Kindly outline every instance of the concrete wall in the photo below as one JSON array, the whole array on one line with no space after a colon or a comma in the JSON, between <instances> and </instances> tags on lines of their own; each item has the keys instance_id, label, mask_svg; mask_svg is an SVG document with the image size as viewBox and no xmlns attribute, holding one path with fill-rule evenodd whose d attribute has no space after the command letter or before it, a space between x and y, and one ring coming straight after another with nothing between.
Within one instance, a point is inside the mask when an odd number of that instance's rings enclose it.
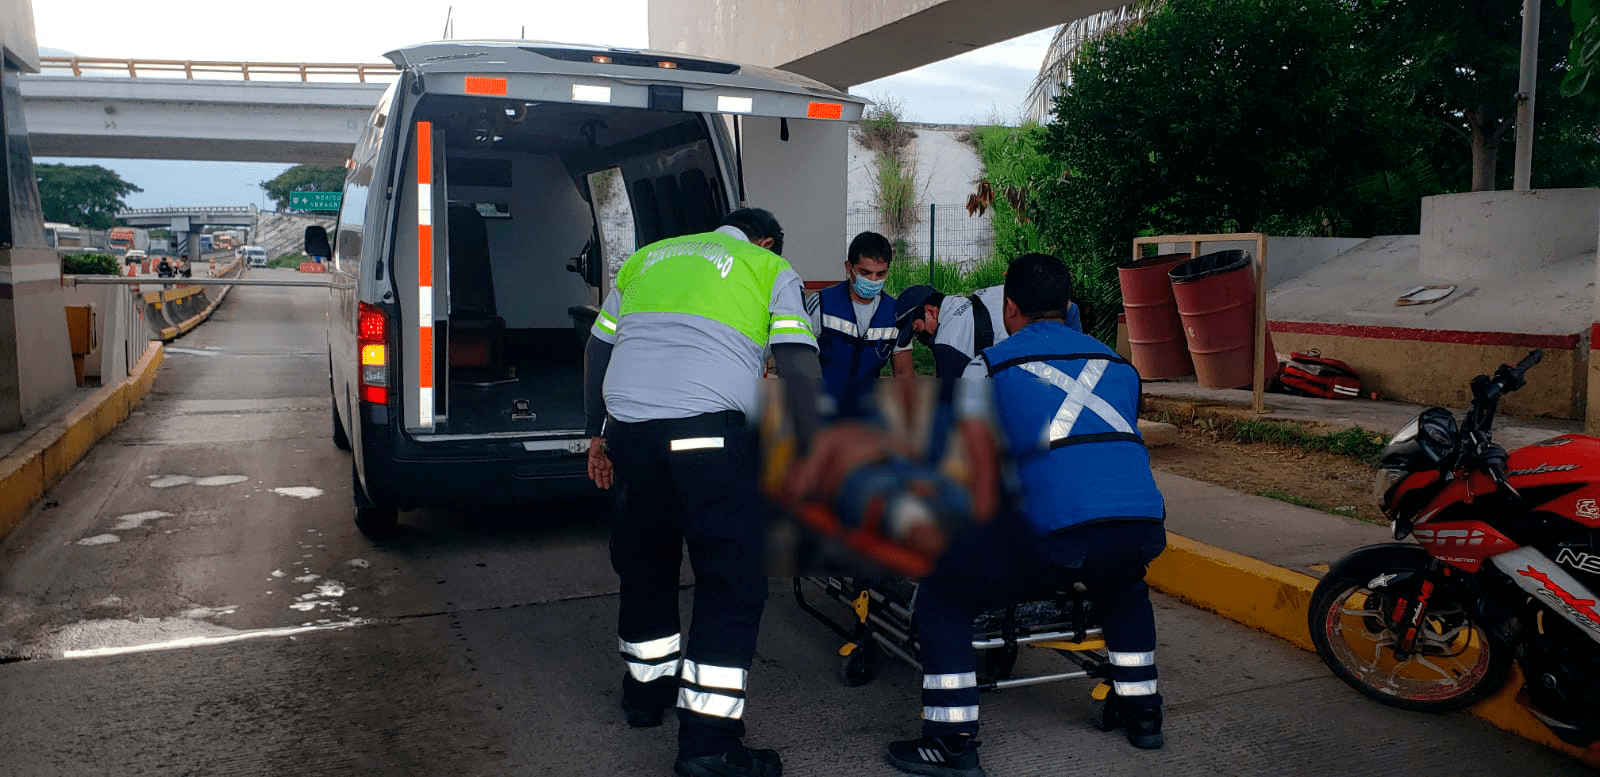
<instances>
[{"instance_id":1,"label":"concrete wall","mask_svg":"<svg viewBox=\"0 0 1600 777\"><path fill-rule=\"evenodd\" d=\"M1360 238L1333 238L1269 236L1267 244L1267 285L1269 289L1280 285L1313 271L1336 257L1366 242ZM1254 241L1203 243L1199 249L1202 254L1230 250L1244 250L1253 254L1256 250ZM1169 243L1158 245L1161 253L1186 252L1190 250L1188 245Z\"/></svg>"},{"instance_id":2,"label":"concrete wall","mask_svg":"<svg viewBox=\"0 0 1600 777\"><path fill-rule=\"evenodd\" d=\"M1502 399L1501 411L1511 415L1542 416L1573 419L1584 417L1590 363L1588 345L1576 337L1546 340L1538 338L1503 338L1482 343L1448 342L1380 337L1370 330L1344 334L1332 326L1327 333L1283 331L1283 325L1274 321L1272 338L1275 348L1284 356L1296 351L1319 350L1322 354L1345 361L1362 376L1364 390L1377 391L1383 398L1448 407L1459 412L1471 403L1470 381L1474 376L1490 373L1501 364L1518 362L1534 347L1544 347L1543 361L1528 373L1528 385Z\"/></svg>"},{"instance_id":3,"label":"concrete wall","mask_svg":"<svg viewBox=\"0 0 1600 777\"><path fill-rule=\"evenodd\" d=\"M1600 189L1559 189L1551 190L1477 192L1427 197L1422 200L1421 270L1436 277L1473 279L1510 275L1555 264L1579 256L1593 256L1596 251L1596 233L1600 226Z\"/></svg>"},{"instance_id":4,"label":"concrete wall","mask_svg":"<svg viewBox=\"0 0 1600 777\"><path fill-rule=\"evenodd\" d=\"M289 212L260 211L257 215L256 225L252 230L250 240L252 245L260 245L266 249L269 261L281 255L302 252L304 245L304 230L307 226L320 225L332 232L336 221L333 217Z\"/></svg>"},{"instance_id":5,"label":"concrete wall","mask_svg":"<svg viewBox=\"0 0 1600 777\"><path fill-rule=\"evenodd\" d=\"M649 7L649 40L652 49L675 51L757 65L781 67L841 88L870 81L1122 5L1108 0L751 0L651 0Z\"/></svg>"},{"instance_id":6,"label":"concrete wall","mask_svg":"<svg viewBox=\"0 0 1600 777\"><path fill-rule=\"evenodd\" d=\"M36 40L31 0L0 0L0 52L4 61L0 67L36 73L39 69L39 55Z\"/></svg>"},{"instance_id":7,"label":"concrete wall","mask_svg":"<svg viewBox=\"0 0 1600 777\"><path fill-rule=\"evenodd\" d=\"M46 246L40 202L18 87L18 73L8 68L0 68L0 109L3 113L4 134L0 136L0 162L3 166L11 245L0 244L0 431L15 428L43 418L75 388L69 348L60 279L60 261L55 251Z\"/></svg>"},{"instance_id":8,"label":"concrete wall","mask_svg":"<svg viewBox=\"0 0 1600 777\"><path fill-rule=\"evenodd\" d=\"M919 220L905 236L912 256L927 258L930 236L937 244L936 260L967 263L988 258L992 252L993 236L988 215L968 216L963 209L967 197L976 191L976 183L983 175L982 162L970 140L971 127L962 125L906 124L915 135L905 151L907 160L914 163ZM868 230L886 233L875 207L876 182L878 171L875 153L864 146L859 131L852 131L848 154L848 229L845 236L846 246L857 231ZM941 206L931 232L928 208L929 204ZM843 278L842 266L831 277Z\"/></svg>"}]
</instances>

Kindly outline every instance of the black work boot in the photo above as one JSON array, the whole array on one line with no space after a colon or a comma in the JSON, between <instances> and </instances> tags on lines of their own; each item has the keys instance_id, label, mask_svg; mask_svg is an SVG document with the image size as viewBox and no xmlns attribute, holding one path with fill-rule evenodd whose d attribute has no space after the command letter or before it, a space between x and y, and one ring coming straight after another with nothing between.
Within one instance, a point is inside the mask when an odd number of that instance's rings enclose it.
<instances>
[{"instance_id":1,"label":"black work boot","mask_svg":"<svg viewBox=\"0 0 1600 777\"><path fill-rule=\"evenodd\" d=\"M629 726L635 728L650 728L662 725L665 712L674 706L677 693L677 682L675 678L665 679L646 684L634 681L624 672L621 706Z\"/></svg>"},{"instance_id":2,"label":"black work boot","mask_svg":"<svg viewBox=\"0 0 1600 777\"><path fill-rule=\"evenodd\" d=\"M950 734L936 737L926 736L918 739L891 742L887 747L887 759L890 764L903 771L933 777L985 777L985 772L979 763L978 750L979 742L969 735Z\"/></svg>"},{"instance_id":3,"label":"black work boot","mask_svg":"<svg viewBox=\"0 0 1600 777\"><path fill-rule=\"evenodd\" d=\"M1130 743L1141 749L1160 749L1164 743L1162 731L1162 712L1160 707L1133 707L1112 694L1105 702L1096 723L1097 727L1102 731L1111 731L1119 727L1124 727L1126 735Z\"/></svg>"},{"instance_id":4,"label":"black work boot","mask_svg":"<svg viewBox=\"0 0 1600 777\"><path fill-rule=\"evenodd\" d=\"M675 765L674 773L680 777L781 777L782 771L781 759L774 749L753 749L739 745L720 753L690 758L679 758Z\"/></svg>"},{"instance_id":5,"label":"black work boot","mask_svg":"<svg viewBox=\"0 0 1600 777\"><path fill-rule=\"evenodd\" d=\"M661 726L663 722L665 709L652 709L636 707L625 698L620 702L628 725L633 728L649 728Z\"/></svg>"}]
</instances>

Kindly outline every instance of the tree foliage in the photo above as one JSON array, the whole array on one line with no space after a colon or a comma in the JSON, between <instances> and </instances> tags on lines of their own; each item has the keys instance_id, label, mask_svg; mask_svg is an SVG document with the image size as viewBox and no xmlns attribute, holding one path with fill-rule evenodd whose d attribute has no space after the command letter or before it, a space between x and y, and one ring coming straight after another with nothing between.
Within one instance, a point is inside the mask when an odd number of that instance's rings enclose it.
<instances>
[{"instance_id":1,"label":"tree foliage","mask_svg":"<svg viewBox=\"0 0 1600 777\"><path fill-rule=\"evenodd\" d=\"M139 187L125 181L114 171L95 165L35 164L34 166L45 220L81 226L93 229L105 229L116 224L116 211L126 207L123 198L129 194L144 191Z\"/></svg>"},{"instance_id":2,"label":"tree foliage","mask_svg":"<svg viewBox=\"0 0 1600 777\"><path fill-rule=\"evenodd\" d=\"M1370 0L1362 16L1362 38L1371 56L1387 58L1389 67L1383 75L1397 87L1402 109L1437 122L1457 136L1457 148L1465 147L1471 167L1470 189L1491 190L1510 175L1500 152L1514 141L1520 75L1522 0ZM1561 116L1566 105L1557 88L1565 72L1573 20L1555 8L1555 0L1547 0L1541 10L1536 111L1542 129L1549 126L1544 117Z\"/></svg>"},{"instance_id":3,"label":"tree foliage","mask_svg":"<svg viewBox=\"0 0 1600 777\"><path fill-rule=\"evenodd\" d=\"M296 165L270 180L259 183L279 210L287 210L289 206L290 192L342 192L346 172L339 168L304 165Z\"/></svg>"},{"instance_id":4,"label":"tree foliage","mask_svg":"<svg viewBox=\"0 0 1600 777\"><path fill-rule=\"evenodd\" d=\"M1079 289L1116 289L1115 264L1130 255L1132 237L1143 234L1261 231L1279 235L1365 236L1417 232L1422 197L1471 188L1475 156L1491 183L1510 180L1511 155L1494 153L1515 134L1503 128L1515 118L1521 0L1469 0L1468 11L1440 0L1164 0L1142 20L1084 45L1040 148L1064 168L1061 178L1041 183L1029 205L1042 245L1073 263ZM1541 187L1600 185L1600 111L1558 91L1566 66L1573 19L1552 9L1543 21L1533 184ZM1085 328L1109 327L1118 308L1114 296L1108 303L1085 298ZM1477 131L1478 153L1468 141Z\"/></svg>"}]
</instances>

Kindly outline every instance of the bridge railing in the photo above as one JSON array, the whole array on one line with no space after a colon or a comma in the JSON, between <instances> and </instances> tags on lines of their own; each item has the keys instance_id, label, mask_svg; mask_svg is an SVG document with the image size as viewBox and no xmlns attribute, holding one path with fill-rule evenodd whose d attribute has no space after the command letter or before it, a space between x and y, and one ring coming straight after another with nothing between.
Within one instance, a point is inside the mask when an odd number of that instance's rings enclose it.
<instances>
[{"instance_id":1,"label":"bridge railing","mask_svg":"<svg viewBox=\"0 0 1600 777\"><path fill-rule=\"evenodd\" d=\"M391 64L234 62L217 61L95 58L89 57L40 57L41 73L58 73L68 70L74 76L116 74L131 77L175 77L179 74L188 79L237 77L249 82L253 76L270 81L295 80L310 82L314 76L321 78L330 77L354 78L365 84L371 78L384 78L396 76L399 71Z\"/></svg>"},{"instance_id":2,"label":"bridge railing","mask_svg":"<svg viewBox=\"0 0 1600 777\"><path fill-rule=\"evenodd\" d=\"M164 215L173 213L182 214L194 213L209 214L246 214L252 212L252 206L219 206L197 207L174 207L143 208L121 209L116 212L115 217L146 215Z\"/></svg>"}]
</instances>

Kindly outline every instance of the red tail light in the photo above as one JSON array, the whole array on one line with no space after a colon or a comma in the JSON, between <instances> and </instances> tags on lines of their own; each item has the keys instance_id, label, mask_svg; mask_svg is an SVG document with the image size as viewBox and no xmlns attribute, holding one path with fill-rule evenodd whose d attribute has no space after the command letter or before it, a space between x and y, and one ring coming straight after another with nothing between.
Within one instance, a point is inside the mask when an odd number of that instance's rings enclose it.
<instances>
[{"instance_id":1,"label":"red tail light","mask_svg":"<svg viewBox=\"0 0 1600 777\"><path fill-rule=\"evenodd\" d=\"M360 366L359 397L361 401L374 404L387 404L387 395L389 368L387 357L388 345L386 338L386 317L382 310L366 303L360 303L358 311L358 345Z\"/></svg>"}]
</instances>

